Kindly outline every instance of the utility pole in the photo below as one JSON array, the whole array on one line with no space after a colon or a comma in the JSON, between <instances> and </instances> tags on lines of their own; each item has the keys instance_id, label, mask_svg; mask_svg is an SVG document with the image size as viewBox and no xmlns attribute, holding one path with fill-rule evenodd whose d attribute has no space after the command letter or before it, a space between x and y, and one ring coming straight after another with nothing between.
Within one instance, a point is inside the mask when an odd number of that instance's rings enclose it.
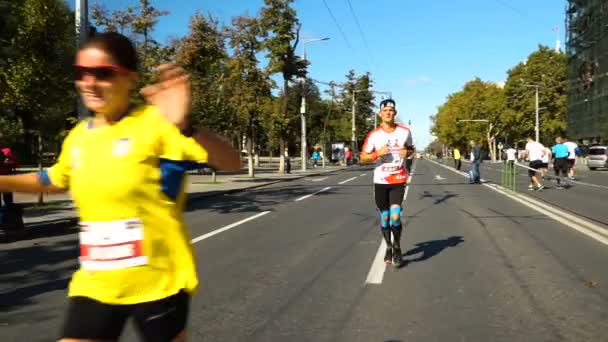
<instances>
[{"instance_id":1,"label":"utility pole","mask_svg":"<svg viewBox=\"0 0 608 342\"><path fill-rule=\"evenodd\" d=\"M76 40L77 51L84 42L85 42L88 36L89 29L88 20L88 0L75 0L75 20ZM78 97L77 100L78 120L83 120L87 115L87 110L85 106L84 106L80 97Z\"/></svg>"},{"instance_id":2,"label":"utility pole","mask_svg":"<svg viewBox=\"0 0 608 342\"><path fill-rule=\"evenodd\" d=\"M352 152L353 154L357 152L356 147L355 149L356 143L356 121L355 123L356 117L356 90L353 90L352 95L352 117L351 121L352 127L351 146Z\"/></svg>"},{"instance_id":3,"label":"utility pole","mask_svg":"<svg viewBox=\"0 0 608 342\"><path fill-rule=\"evenodd\" d=\"M540 85L536 84L526 84L523 86L528 87L535 88L535 141L539 143L539 109L540 111L539 104L539 91Z\"/></svg>"},{"instance_id":4,"label":"utility pole","mask_svg":"<svg viewBox=\"0 0 608 342\"><path fill-rule=\"evenodd\" d=\"M539 88L537 85L535 88L535 103L536 109L535 114L535 138L536 142L539 142Z\"/></svg>"},{"instance_id":5,"label":"utility pole","mask_svg":"<svg viewBox=\"0 0 608 342\"><path fill-rule=\"evenodd\" d=\"M306 101L305 97L306 93L306 77L303 77L301 80L303 88L300 111L301 117L301 167L302 171L306 171L307 154L306 137L306 116L305 118L306 110ZM306 55L305 44L314 42L323 41L329 40L331 38L325 37L324 38L314 39L309 39L303 40L302 45L302 59L306 62Z\"/></svg>"}]
</instances>

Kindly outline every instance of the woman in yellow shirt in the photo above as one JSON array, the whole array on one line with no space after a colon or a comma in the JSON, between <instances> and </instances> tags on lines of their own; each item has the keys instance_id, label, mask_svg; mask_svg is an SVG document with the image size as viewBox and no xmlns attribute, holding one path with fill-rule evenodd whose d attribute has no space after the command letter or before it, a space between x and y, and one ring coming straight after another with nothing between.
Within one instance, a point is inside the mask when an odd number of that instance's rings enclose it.
<instances>
[{"instance_id":1,"label":"woman in yellow shirt","mask_svg":"<svg viewBox=\"0 0 608 342\"><path fill-rule=\"evenodd\" d=\"M67 314L62 331L61 341L114 341L118 339L128 318L132 317L145 341L184 341L190 296L196 290L198 283L195 264L189 236L182 217L183 206L185 201L184 182L187 170L200 167L203 162L216 169L237 170L241 167L240 154L227 142L207 130L196 132L190 127L188 117L191 101L190 81L182 69L172 65L159 66L159 82L140 91L147 101L146 105L136 107L129 101L137 80L137 53L132 43L124 36L116 33L99 33L86 42L77 54L74 68L76 87L85 105L94 115L78 124L66 137L57 163L45 172L0 177L0 189L21 192L57 192L69 190L77 207L80 220L80 266L70 282Z\"/></svg>"}]
</instances>

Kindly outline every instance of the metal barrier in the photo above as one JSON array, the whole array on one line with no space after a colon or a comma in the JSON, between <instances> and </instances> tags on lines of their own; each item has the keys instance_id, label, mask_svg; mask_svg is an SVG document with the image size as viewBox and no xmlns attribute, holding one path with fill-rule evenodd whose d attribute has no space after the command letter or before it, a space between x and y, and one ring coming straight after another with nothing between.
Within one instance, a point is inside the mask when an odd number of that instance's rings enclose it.
<instances>
[{"instance_id":1,"label":"metal barrier","mask_svg":"<svg viewBox=\"0 0 608 342\"><path fill-rule=\"evenodd\" d=\"M501 179L501 184L503 187L512 191L516 191L516 186L517 184L516 179L517 173L516 168L514 163L512 162L505 161L502 166Z\"/></svg>"}]
</instances>

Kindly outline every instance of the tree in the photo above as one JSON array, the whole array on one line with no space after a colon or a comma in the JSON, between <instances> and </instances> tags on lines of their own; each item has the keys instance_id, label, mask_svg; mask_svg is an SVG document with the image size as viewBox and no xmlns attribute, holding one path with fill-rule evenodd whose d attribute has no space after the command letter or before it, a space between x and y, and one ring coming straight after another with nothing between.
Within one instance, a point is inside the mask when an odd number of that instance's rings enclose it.
<instances>
[{"instance_id":1,"label":"tree","mask_svg":"<svg viewBox=\"0 0 608 342\"><path fill-rule=\"evenodd\" d=\"M534 137L535 114L535 89L525 85L539 85L539 106L544 108L539 112L540 132L540 140L547 144L551 143L557 135L565 134L567 125L566 112L566 58L565 54L541 45L538 50L530 54L526 61L518 64L508 71L508 78L505 84L506 105L513 112L505 123L510 129L508 134L516 140L524 140L529 136Z\"/></svg>"},{"instance_id":2,"label":"tree","mask_svg":"<svg viewBox=\"0 0 608 342\"><path fill-rule=\"evenodd\" d=\"M142 87L150 83L155 75L154 67L171 60L174 52L174 48L165 46L150 38L159 17L169 15L169 11L159 10L152 6L149 0L139 0L139 6L128 7L124 9L118 9L111 12L101 5L96 3L92 7L92 18L97 26L107 31L118 32L127 36L135 43L140 61L139 70L138 86ZM135 93L135 102L142 103L143 99Z\"/></svg>"},{"instance_id":3,"label":"tree","mask_svg":"<svg viewBox=\"0 0 608 342\"><path fill-rule=\"evenodd\" d=\"M44 142L55 140L63 127L67 114L73 111L75 104L75 93L73 88L71 68L75 49L74 22L73 14L64 2L59 0L22 0L9 4L3 3L0 7L9 10L2 13L3 24L9 36L5 36L4 31L0 34L2 47L0 51L2 63L0 69L0 114L10 122L10 127L16 127L15 134L25 133L25 141L22 159L29 159L36 135L42 134Z\"/></svg>"},{"instance_id":4,"label":"tree","mask_svg":"<svg viewBox=\"0 0 608 342\"><path fill-rule=\"evenodd\" d=\"M250 17L242 16L233 18L232 23L233 27L228 30L233 55L229 58L227 63L228 75L226 83L231 89L229 101L236 114L236 120L247 141L248 164L249 176L254 177L253 152L255 145L256 131L259 131L261 117L268 106L271 96L270 82L267 74L258 68L258 61L256 55L262 48L262 44L259 39L260 27L258 20Z\"/></svg>"},{"instance_id":5,"label":"tree","mask_svg":"<svg viewBox=\"0 0 608 342\"><path fill-rule=\"evenodd\" d=\"M496 157L496 139L506 127L503 120L507 117L503 90L493 83L483 81L476 77L474 80L467 82L461 91L449 95L447 101L439 107L436 115L432 118L433 122L432 133L438 137L440 141L450 146L464 148L469 140L487 141L491 157L494 161ZM488 120L483 122L472 122L459 120Z\"/></svg>"},{"instance_id":6,"label":"tree","mask_svg":"<svg viewBox=\"0 0 608 342\"><path fill-rule=\"evenodd\" d=\"M231 90L225 83L227 57L224 35L217 19L197 13L190 19L190 30L189 34L175 42L176 54L176 61L188 71L191 77L193 95L192 118L194 124L208 127L222 134L229 136L234 140L240 141L242 136L235 120L235 112L228 102Z\"/></svg>"},{"instance_id":7,"label":"tree","mask_svg":"<svg viewBox=\"0 0 608 342\"><path fill-rule=\"evenodd\" d=\"M262 35L265 39L264 46L268 52L267 56L269 60L268 69L270 73L282 73L283 85L281 93L281 104L279 114L270 116L273 121L272 130L272 134L278 138L280 145L280 165L279 172L284 172L284 161L283 152L285 145L285 140L289 133L288 127L289 127L290 116L288 112L289 90L289 82L293 81L295 77L305 77L305 72L306 62L297 56L295 52L299 41L299 35L300 25L295 11L291 6L292 0L264 0L265 5L261 11L261 19Z\"/></svg>"}]
</instances>

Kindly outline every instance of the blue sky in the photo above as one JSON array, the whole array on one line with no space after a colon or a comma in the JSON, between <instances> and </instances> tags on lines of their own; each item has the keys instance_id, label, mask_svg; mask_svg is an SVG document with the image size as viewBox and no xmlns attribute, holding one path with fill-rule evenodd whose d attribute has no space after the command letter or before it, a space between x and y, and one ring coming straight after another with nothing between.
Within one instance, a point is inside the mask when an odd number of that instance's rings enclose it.
<instances>
[{"instance_id":1,"label":"blue sky","mask_svg":"<svg viewBox=\"0 0 608 342\"><path fill-rule=\"evenodd\" d=\"M547 0L349 0L367 43L367 48L346 0L296 0L294 5L302 25L303 38L331 37L329 41L306 44L307 57L312 63L309 70L312 78L325 81L343 81L348 69L354 69L358 75L370 70L374 83L374 90L391 91L398 107L400 121L405 122L411 121L415 140L419 148L426 146L431 140L429 116L435 113L437 106L443 103L447 95L460 89L465 82L477 76L484 80L499 82L506 80L506 71L523 60L541 44L554 47L558 35L563 45L565 1ZM182 36L187 34L189 17L197 11L211 14L228 24L231 17L244 14L256 15L264 0L151 0L155 7L170 11L170 15L161 18L154 35L161 42L170 36ZM109 8L118 8L137 4L138 0L97 0ZM338 24L333 21L324 3L328 5ZM552 32L556 25L560 32ZM92 5L96 0L88 0Z\"/></svg>"}]
</instances>

